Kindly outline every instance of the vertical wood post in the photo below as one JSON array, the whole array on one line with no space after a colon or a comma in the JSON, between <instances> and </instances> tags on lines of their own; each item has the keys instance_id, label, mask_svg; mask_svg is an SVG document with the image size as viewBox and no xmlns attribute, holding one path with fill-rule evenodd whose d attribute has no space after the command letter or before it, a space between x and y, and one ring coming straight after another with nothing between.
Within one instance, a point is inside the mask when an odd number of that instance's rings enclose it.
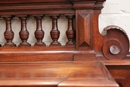
<instances>
[{"instance_id":1,"label":"vertical wood post","mask_svg":"<svg viewBox=\"0 0 130 87\"><path fill-rule=\"evenodd\" d=\"M4 17L4 18L6 22L6 31L4 33L5 38L7 42L6 41L5 46L16 46L12 41L14 37L14 32L12 31L11 22L12 17Z\"/></svg>"},{"instance_id":2,"label":"vertical wood post","mask_svg":"<svg viewBox=\"0 0 130 87\"><path fill-rule=\"evenodd\" d=\"M37 43L36 41L35 46L41 46L41 45L45 46L44 42L42 42L42 40L44 37L44 31L42 29L42 17L40 16L35 16L36 22L37 26L36 24L37 28L36 26L35 36L37 40Z\"/></svg>"},{"instance_id":3,"label":"vertical wood post","mask_svg":"<svg viewBox=\"0 0 130 87\"><path fill-rule=\"evenodd\" d=\"M60 33L58 29L57 22L58 16L51 16L52 20L52 29L50 33L51 35L51 37L53 41L51 44L51 46L57 46L61 45L58 41L58 40Z\"/></svg>"},{"instance_id":4,"label":"vertical wood post","mask_svg":"<svg viewBox=\"0 0 130 87\"><path fill-rule=\"evenodd\" d=\"M19 34L20 34L20 37L22 41L19 46L30 46L30 45L27 41L27 40L29 36L29 32L27 30L27 23L26 22L27 16L22 16L20 17L19 17L21 21L21 30Z\"/></svg>"},{"instance_id":5,"label":"vertical wood post","mask_svg":"<svg viewBox=\"0 0 130 87\"><path fill-rule=\"evenodd\" d=\"M73 21L74 15L69 15L65 17L69 18L68 19L68 31L67 29L66 34L68 39L68 43L67 41L66 45L74 45L75 32L73 28Z\"/></svg>"}]
</instances>

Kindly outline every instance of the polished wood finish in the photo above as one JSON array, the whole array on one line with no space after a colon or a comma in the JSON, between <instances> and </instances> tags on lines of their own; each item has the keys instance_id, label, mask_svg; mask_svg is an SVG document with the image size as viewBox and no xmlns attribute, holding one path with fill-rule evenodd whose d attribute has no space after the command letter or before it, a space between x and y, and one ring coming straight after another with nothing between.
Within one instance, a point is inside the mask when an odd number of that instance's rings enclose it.
<instances>
[{"instance_id":1,"label":"polished wood finish","mask_svg":"<svg viewBox=\"0 0 130 87\"><path fill-rule=\"evenodd\" d=\"M11 22L12 17L4 17L4 18L6 22L6 31L4 33L5 38L7 42L6 41L5 46L15 46L15 45L12 41L14 37L14 32L12 31Z\"/></svg>"},{"instance_id":2,"label":"polished wood finish","mask_svg":"<svg viewBox=\"0 0 130 87\"><path fill-rule=\"evenodd\" d=\"M6 22L6 30L4 35L7 42L8 46L4 46L6 45L0 47L0 86L32 86L36 87L41 86L58 87L73 87L77 86L81 87L120 87L130 87L129 80L130 82L129 72L129 68L130 64L129 59L130 58L129 53L129 40L125 31L121 28L114 25L108 26L103 30L107 33L104 35L100 35L98 27L98 19L100 12L103 7L102 5L105 0L0 0L0 17L4 18ZM45 45L43 41L44 35L45 33L42 28L42 18L46 15L50 17L52 21L52 29L50 35L52 39L52 43L48 46ZM66 17L68 21L68 28L66 32L65 31L68 42L62 47L59 41L58 41L60 34L58 27L58 19L61 15ZM16 47L14 47L13 40L14 33L11 28L11 16L20 18L21 22L21 30L19 34L22 42ZM27 18L31 16L35 17L36 23L36 29L34 35L37 41L34 46L30 46L28 42L29 32L27 28ZM114 81L117 80L118 84ZM75 20L75 22L72 21Z\"/></svg>"},{"instance_id":3,"label":"polished wood finish","mask_svg":"<svg viewBox=\"0 0 130 87\"><path fill-rule=\"evenodd\" d=\"M106 66L109 71L113 77L114 77L116 81L120 86L118 87L129 87L130 85L129 80L130 82L130 76L129 78L130 74L130 67L129 69L130 62L127 60L118 61L120 60L116 61L118 60L113 60L111 61L103 61L105 66Z\"/></svg>"},{"instance_id":4,"label":"polished wood finish","mask_svg":"<svg viewBox=\"0 0 130 87\"><path fill-rule=\"evenodd\" d=\"M130 85L129 81L130 83L130 67L129 69L130 66L128 65L121 66L119 65L117 66L107 66L108 69L113 76L117 82L119 85L120 83L120 87L129 87Z\"/></svg>"},{"instance_id":5,"label":"polished wood finish","mask_svg":"<svg viewBox=\"0 0 130 87\"><path fill-rule=\"evenodd\" d=\"M37 46L41 46L41 45L45 46L45 44L46 43L42 42L42 40L44 37L44 31L42 29L42 17L41 16L39 17L40 16L35 16L36 21L37 25L37 27L35 32L35 36L37 40L38 41L34 44Z\"/></svg>"},{"instance_id":6,"label":"polished wood finish","mask_svg":"<svg viewBox=\"0 0 130 87\"><path fill-rule=\"evenodd\" d=\"M19 34L20 34L20 37L22 41L22 44L21 42L19 46L30 46L30 45L27 41L27 40L29 36L29 32L27 30L27 23L26 22L27 16L22 16L20 17L21 23L21 30Z\"/></svg>"},{"instance_id":7,"label":"polished wood finish","mask_svg":"<svg viewBox=\"0 0 130 87\"><path fill-rule=\"evenodd\" d=\"M77 21L76 19L77 23L77 27L76 25L77 30L76 28L77 34L78 36L76 40L78 41L77 45L78 49L80 47L89 47L90 49L91 45L91 38L90 40L91 36L91 28L90 30L91 26L90 28L91 24L91 12L93 11L85 10L78 10L76 11Z\"/></svg>"},{"instance_id":8,"label":"polished wood finish","mask_svg":"<svg viewBox=\"0 0 130 87\"><path fill-rule=\"evenodd\" d=\"M66 33L68 40L69 41L65 44L70 45L74 45L76 43L74 42L75 36L75 31L73 27L73 21L74 15L68 15L66 16L68 19L68 31L67 29Z\"/></svg>"},{"instance_id":9,"label":"polished wood finish","mask_svg":"<svg viewBox=\"0 0 130 87\"><path fill-rule=\"evenodd\" d=\"M119 60L120 60L125 58L129 51L129 40L126 33L124 32L122 28L115 26L109 26L105 28L106 33L107 32L106 36L102 39L104 39L102 46L102 50L103 54L106 58L110 60L116 60L114 59ZM106 38L110 38L108 39L106 41Z\"/></svg>"},{"instance_id":10,"label":"polished wood finish","mask_svg":"<svg viewBox=\"0 0 130 87\"><path fill-rule=\"evenodd\" d=\"M4 67L0 69L1 78L0 79L0 86L27 86L40 86L59 87L70 87L74 86L91 87L104 87L106 84L106 87L118 87L118 86L114 80L110 75L108 75L109 72L105 69L107 68L103 68L103 65L98 62L62 62L60 63L56 62L52 63L47 62L43 63L36 63L37 62L33 63L13 63L14 64L6 63L0 63L0 67ZM10 68L13 67L12 69ZM98 81L100 80L101 82ZM9 84L6 84L7 83Z\"/></svg>"},{"instance_id":11,"label":"polished wood finish","mask_svg":"<svg viewBox=\"0 0 130 87\"><path fill-rule=\"evenodd\" d=\"M52 46L56 46L60 45L60 42L59 44L58 39L60 35L60 33L58 29L57 22L58 16L56 15L52 16L51 15L52 21L52 29L50 33L51 35L51 37L53 41L51 44Z\"/></svg>"}]
</instances>

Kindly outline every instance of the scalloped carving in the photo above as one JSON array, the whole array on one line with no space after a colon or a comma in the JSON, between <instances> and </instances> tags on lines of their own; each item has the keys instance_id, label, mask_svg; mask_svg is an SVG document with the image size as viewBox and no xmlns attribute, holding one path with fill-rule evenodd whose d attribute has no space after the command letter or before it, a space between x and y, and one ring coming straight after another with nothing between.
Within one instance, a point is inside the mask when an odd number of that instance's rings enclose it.
<instances>
[{"instance_id":1,"label":"scalloped carving","mask_svg":"<svg viewBox=\"0 0 130 87\"><path fill-rule=\"evenodd\" d=\"M112 26L114 25L110 26L109 26L104 29L106 32L107 30L107 33L104 38L104 42L102 48L103 55L108 59L110 60L111 59L119 59L117 60L125 58L126 54L127 55L129 51L129 40L127 35L123 29L117 26Z\"/></svg>"}]
</instances>

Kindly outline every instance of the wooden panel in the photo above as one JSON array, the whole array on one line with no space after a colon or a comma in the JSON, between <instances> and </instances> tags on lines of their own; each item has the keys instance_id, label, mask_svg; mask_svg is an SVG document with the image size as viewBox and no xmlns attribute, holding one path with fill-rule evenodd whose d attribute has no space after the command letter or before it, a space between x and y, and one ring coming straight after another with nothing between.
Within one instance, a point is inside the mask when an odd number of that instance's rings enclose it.
<instances>
[{"instance_id":1,"label":"wooden panel","mask_svg":"<svg viewBox=\"0 0 130 87\"><path fill-rule=\"evenodd\" d=\"M119 85L120 83L120 87L130 87L130 66L125 65L123 66L124 65L120 66L115 66L109 65L111 66L107 66L108 69L117 82Z\"/></svg>"},{"instance_id":2,"label":"wooden panel","mask_svg":"<svg viewBox=\"0 0 130 87\"><path fill-rule=\"evenodd\" d=\"M78 44L77 42L78 46L79 47L83 47L81 46L85 47L88 46L86 47L91 46L91 41L90 36L91 38L91 31L90 33L91 29L91 11L87 10L78 10L76 11L77 17L76 16L77 20L76 23L77 21L76 25L77 24L76 28L77 27L76 31L77 29L77 38Z\"/></svg>"},{"instance_id":3,"label":"wooden panel","mask_svg":"<svg viewBox=\"0 0 130 87\"><path fill-rule=\"evenodd\" d=\"M1 57L0 62L27 62L31 61L29 62L42 61L40 62L45 61L67 61L82 60L82 61L86 59L86 60L90 60L89 59L94 61L95 53L94 51L89 49L86 51L77 51L75 47L73 46L48 46L50 47L40 46L28 47L24 46L26 47L0 47L0 53ZM74 56L76 55L82 55L82 56ZM85 57L87 56L83 56L83 55L87 55L88 58Z\"/></svg>"},{"instance_id":4,"label":"wooden panel","mask_svg":"<svg viewBox=\"0 0 130 87\"><path fill-rule=\"evenodd\" d=\"M85 54L75 54L74 57L74 61L95 61L96 59L96 54L95 56L94 52L90 53L86 54L88 53Z\"/></svg>"},{"instance_id":5,"label":"wooden panel","mask_svg":"<svg viewBox=\"0 0 130 87\"><path fill-rule=\"evenodd\" d=\"M36 64L38 63L0 63L0 75L1 73L0 80L0 86L37 86L48 86L71 87L77 86L88 87L104 87L105 84L106 86L107 87L118 87L118 86L112 78L108 77L109 76L110 76L108 72L107 72L105 68L104 69L101 64L100 66L100 63L96 62L59 62L43 62L43 63ZM100 83L97 82L100 80ZM102 69L101 68L102 66ZM6 84L7 83L9 84Z\"/></svg>"},{"instance_id":6,"label":"wooden panel","mask_svg":"<svg viewBox=\"0 0 130 87\"><path fill-rule=\"evenodd\" d=\"M63 54L59 53L47 53L49 54L45 53L30 53L32 52L28 53L24 53L20 52L22 53L15 53L17 54L13 53L15 54L12 53L8 54L10 53L6 54L3 54L5 53L1 54L1 57L0 62L36 62L51 61L73 61L74 59L73 58L73 54L67 53L61 53Z\"/></svg>"}]
</instances>

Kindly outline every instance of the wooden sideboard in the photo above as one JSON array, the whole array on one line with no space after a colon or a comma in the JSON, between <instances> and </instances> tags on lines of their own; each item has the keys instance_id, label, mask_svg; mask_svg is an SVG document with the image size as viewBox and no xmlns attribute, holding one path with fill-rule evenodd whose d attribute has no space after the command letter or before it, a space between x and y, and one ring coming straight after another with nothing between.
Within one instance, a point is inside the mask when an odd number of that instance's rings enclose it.
<instances>
[{"instance_id":1,"label":"wooden sideboard","mask_svg":"<svg viewBox=\"0 0 130 87\"><path fill-rule=\"evenodd\" d=\"M0 51L0 86L4 87L5 86L10 86L17 87L15 86L23 87L27 86L34 87L42 86L55 87L111 87L130 87L130 70L129 65L130 67L129 56L129 40L125 31L121 28L117 26L113 25L107 26L104 30L106 33L106 35L100 35L98 27L98 17L103 6L102 5L105 0L0 0L0 18L5 21L5 32L3 33L4 39L7 41L3 44L1 44ZM68 27L65 33L67 38L67 42L63 47L58 40L61 34L59 30L58 23L58 19L61 15L66 17L68 21ZM42 19L47 15L52 21L52 27L50 32L50 36L52 40L48 47L43 40L46 33L43 28L42 23ZM32 47L28 41L29 35L30 34L27 27L27 20L30 16L35 18L36 25L36 29L34 35L37 41ZM12 25L11 23L14 17L18 18L21 23L19 35L21 42L17 45L13 42L14 36L17 33L12 29Z\"/></svg>"}]
</instances>

